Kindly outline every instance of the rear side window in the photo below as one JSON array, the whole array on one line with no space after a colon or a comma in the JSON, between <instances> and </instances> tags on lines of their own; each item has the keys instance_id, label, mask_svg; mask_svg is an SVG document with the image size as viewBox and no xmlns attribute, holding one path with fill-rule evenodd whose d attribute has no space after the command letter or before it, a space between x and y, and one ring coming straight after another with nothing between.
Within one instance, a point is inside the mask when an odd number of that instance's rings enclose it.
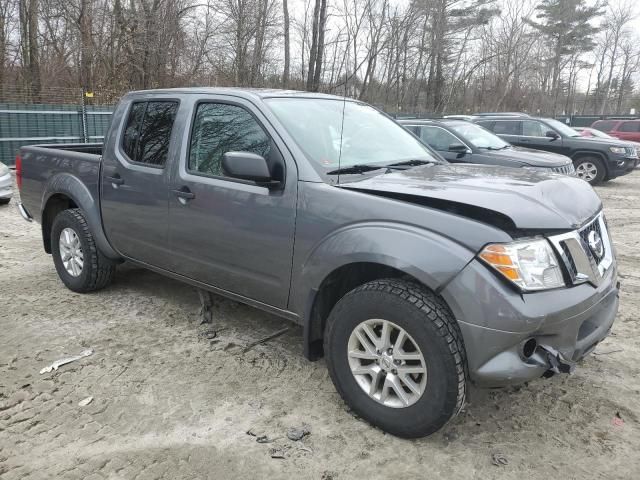
<instances>
[{"instance_id":1,"label":"rear side window","mask_svg":"<svg viewBox=\"0 0 640 480\"><path fill-rule=\"evenodd\" d=\"M619 126L618 131L625 132L640 132L640 122L633 122L627 121L629 122L624 122Z\"/></svg>"},{"instance_id":2,"label":"rear side window","mask_svg":"<svg viewBox=\"0 0 640 480\"><path fill-rule=\"evenodd\" d=\"M131 108L125 129L123 141L123 150L132 162L162 167L166 164L171 134L179 102L171 101L150 101L134 103Z\"/></svg>"},{"instance_id":3,"label":"rear side window","mask_svg":"<svg viewBox=\"0 0 640 480\"><path fill-rule=\"evenodd\" d=\"M228 152L237 151L251 152L263 156L270 164L271 143L270 139L254 117L244 108L234 105L218 103L201 103L197 108L191 137L188 166L189 170L211 176L224 176L221 165L223 155Z\"/></svg>"},{"instance_id":4,"label":"rear side window","mask_svg":"<svg viewBox=\"0 0 640 480\"><path fill-rule=\"evenodd\" d=\"M616 121L596 121L591 127L604 132L608 132L612 131L617 123Z\"/></svg>"},{"instance_id":5,"label":"rear side window","mask_svg":"<svg viewBox=\"0 0 640 480\"><path fill-rule=\"evenodd\" d=\"M496 121L492 131L496 134L511 135L520 135L520 127L521 121Z\"/></svg>"}]
</instances>

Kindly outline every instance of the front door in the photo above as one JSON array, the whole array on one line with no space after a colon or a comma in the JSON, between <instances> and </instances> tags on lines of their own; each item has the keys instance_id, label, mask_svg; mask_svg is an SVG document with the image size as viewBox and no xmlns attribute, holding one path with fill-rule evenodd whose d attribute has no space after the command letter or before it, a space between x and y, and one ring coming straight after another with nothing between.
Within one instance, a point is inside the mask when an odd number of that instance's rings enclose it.
<instances>
[{"instance_id":1,"label":"front door","mask_svg":"<svg viewBox=\"0 0 640 480\"><path fill-rule=\"evenodd\" d=\"M559 133L556 139L547 136L548 132L558 133L538 120L522 120L522 136L519 140L519 145L527 147L557 153L564 153L563 140Z\"/></svg>"},{"instance_id":2,"label":"front door","mask_svg":"<svg viewBox=\"0 0 640 480\"><path fill-rule=\"evenodd\" d=\"M172 100L135 101L129 105L121 132L104 151L109 153L103 156L101 182L101 208L104 228L109 241L118 252L129 258L162 267L166 266L168 242L168 173L167 161L173 153L170 149L173 126L179 102Z\"/></svg>"},{"instance_id":3,"label":"front door","mask_svg":"<svg viewBox=\"0 0 640 480\"><path fill-rule=\"evenodd\" d=\"M173 271L195 280L281 308L287 305L293 248L296 209L297 179L295 166L286 149L258 111L247 102L241 101L214 100L209 98L193 104L192 128L172 180L169 203L170 219L169 241L172 249ZM268 188L226 177L221 167L222 156L229 151L249 151L267 158L273 178L280 181L280 188Z\"/></svg>"}]
</instances>

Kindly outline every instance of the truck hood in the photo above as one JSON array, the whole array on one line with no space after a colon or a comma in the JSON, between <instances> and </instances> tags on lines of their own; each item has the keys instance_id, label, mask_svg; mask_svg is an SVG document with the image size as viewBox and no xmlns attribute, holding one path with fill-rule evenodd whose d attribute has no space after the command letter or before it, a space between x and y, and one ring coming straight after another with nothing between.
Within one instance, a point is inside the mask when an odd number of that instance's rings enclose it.
<instances>
[{"instance_id":1,"label":"truck hood","mask_svg":"<svg viewBox=\"0 0 640 480\"><path fill-rule=\"evenodd\" d=\"M626 141L614 138L588 137L579 136L577 137L570 137L570 139L578 144L583 144L588 147L594 144L598 144L606 147L611 146L625 147Z\"/></svg>"},{"instance_id":2,"label":"truck hood","mask_svg":"<svg viewBox=\"0 0 640 480\"><path fill-rule=\"evenodd\" d=\"M367 176L360 180L339 184L343 188L396 199L450 211L507 229L505 222L519 230L570 230L581 226L601 209L601 201L591 186L586 182L577 178L519 168L507 168L498 166L450 165L429 165L373 176ZM356 176L349 176L351 181Z\"/></svg>"},{"instance_id":3,"label":"truck hood","mask_svg":"<svg viewBox=\"0 0 640 480\"><path fill-rule=\"evenodd\" d=\"M520 147L513 147L502 150L490 151L491 155L497 158L504 158L518 161L524 165L540 167L557 167L566 165L572 162L569 157L559 154Z\"/></svg>"}]
</instances>

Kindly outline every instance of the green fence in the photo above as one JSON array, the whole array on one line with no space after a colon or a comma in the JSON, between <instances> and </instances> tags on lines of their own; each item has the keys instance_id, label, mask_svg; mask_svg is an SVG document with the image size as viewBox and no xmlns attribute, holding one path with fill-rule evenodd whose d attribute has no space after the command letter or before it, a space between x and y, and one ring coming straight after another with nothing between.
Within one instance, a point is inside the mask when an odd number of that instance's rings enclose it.
<instances>
[{"instance_id":1,"label":"green fence","mask_svg":"<svg viewBox=\"0 0 640 480\"><path fill-rule=\"evenodd\" d=\"M39 144L62 143L87 143L102 142L110 123L113 106L90 106L59 104L7 103L0 103L0 162L10 165L14 164L17 151L21 146Z\"/></svg>"}]
</instances>

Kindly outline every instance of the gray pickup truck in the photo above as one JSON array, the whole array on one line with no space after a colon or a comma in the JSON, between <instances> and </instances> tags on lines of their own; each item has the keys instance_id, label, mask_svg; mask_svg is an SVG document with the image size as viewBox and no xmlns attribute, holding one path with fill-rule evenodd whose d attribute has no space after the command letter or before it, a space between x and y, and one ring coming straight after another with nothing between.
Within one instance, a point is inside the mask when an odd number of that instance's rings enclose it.
<instances>
[{"instance_id":1,"label":"gray pickup truck","mask_svg":"<svg viewBox=\"0 0 640 480\"><path fill-rule=\"evenodd\" d=\"M364 103L327 95L271 90L193 88L134 92L125 96L116 108L104 145L29 146L21 149L15 167L22 200L18 207L24 219L40 221L45 252L51 253L60 279L73 291L89 292L109 285L118 262L127 261L292 320L303 327L304 351L309 360L324 356L336 388L357 415L395 435L414 438L437 431L462 408L469 383L485 386L509 385L560 372L568 372L608 334L618 310L618 285L614 252L598 196L585 181L556 174L491 166L451 165L390 118Z\"/></svg>"}]
</instances>

